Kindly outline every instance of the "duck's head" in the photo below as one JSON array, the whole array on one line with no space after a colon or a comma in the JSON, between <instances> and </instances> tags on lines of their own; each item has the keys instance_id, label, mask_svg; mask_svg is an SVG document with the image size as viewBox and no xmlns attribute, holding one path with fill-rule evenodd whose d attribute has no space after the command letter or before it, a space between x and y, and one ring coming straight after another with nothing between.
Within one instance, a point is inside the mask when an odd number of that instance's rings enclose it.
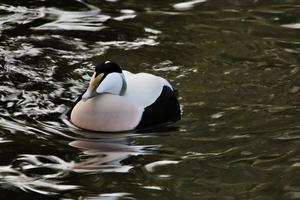
<instances>
[{"instance_id":1,"label":"duck's head","mask_svg":"<svg viewBox=\"0 0 300 200\"><path fill-rule=\"evenodd\" d=\"M109 61L107 61L102 63L95 66L95 70L91 79L89 83L89 85L86 91L82 96L82 100L85 101L97 95L98 94L104 93L108 93L116 95L123 95L126 89L126 84L125 79L120 66L116 63Z\"/></svg>"}]
</instances>

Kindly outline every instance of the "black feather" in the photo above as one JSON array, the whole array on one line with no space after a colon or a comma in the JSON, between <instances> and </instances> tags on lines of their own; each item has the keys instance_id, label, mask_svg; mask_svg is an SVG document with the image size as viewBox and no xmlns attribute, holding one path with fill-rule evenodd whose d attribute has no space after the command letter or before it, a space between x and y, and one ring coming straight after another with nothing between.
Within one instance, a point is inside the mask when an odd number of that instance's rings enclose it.
<instances>
[{"instance_id":1,"label":"black feather","mask_svg":"<svg viewBox=\"0 0 300 200\"><path fill-rule=\"evenodd\" d=\"M173 90L169 87L168 86L164 86L162 91L160 95L156 101L152 104L150 106L146 107L142 116L142 118L138 126L137 125L137 129L145 128L159 124L170 122L174 122L179 120L181 119L181 115L180 106L175 94Z\"/></svg>"}]
</instances>

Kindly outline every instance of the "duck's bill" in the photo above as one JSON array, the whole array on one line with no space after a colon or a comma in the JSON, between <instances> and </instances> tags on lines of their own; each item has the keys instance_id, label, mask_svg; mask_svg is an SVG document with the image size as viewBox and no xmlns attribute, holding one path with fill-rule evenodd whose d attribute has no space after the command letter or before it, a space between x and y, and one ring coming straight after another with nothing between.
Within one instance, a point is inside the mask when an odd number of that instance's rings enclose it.
<instances>
[{"instance_id":1,"label":"duck's bill","mask_svg":"<svg viewBox=\"0 0 300 200\"><path fill-rule=\"evenodd\" d=\"M91 91L89 90L88 90L83 94L82 99L84 102L86 101L93 96Z\"/></svg>"},{"instance_id":2,"label":"duck's bill","mask_svg":"<svg viewBox=\"0 0 300 200\"><path fill-rule=\"evenodd\" d=\"M97 86L98 86L100 82L103 77L103 74L98 74L100 75L96 76L96 73L94 73L90 81L89 86L86 92L83 94L82 99L83 101L87 101L87 100L95 95L95 90Z\"/></svg>"}]
</instances>

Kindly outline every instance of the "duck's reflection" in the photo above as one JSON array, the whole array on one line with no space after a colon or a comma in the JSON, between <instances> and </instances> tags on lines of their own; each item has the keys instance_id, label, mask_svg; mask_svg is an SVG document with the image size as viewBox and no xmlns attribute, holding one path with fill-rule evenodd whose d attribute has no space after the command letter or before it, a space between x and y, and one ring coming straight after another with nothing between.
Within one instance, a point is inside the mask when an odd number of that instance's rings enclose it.
<instances>
[{"instance_id":1,"label":"duck's reflection","mask_svg":"<svg viewBox=\"0 0 300 200\"><path fill-rule=\"evenodd\" d=\"M132 156L152 154L157 152L161 146L160 144L154 145L132 145L137 142L139 138L152 137L156 137L156 133L160 135L160 137L164 135L168 135L175 132L178 132L179 128L173 124L162 125L147 129L130 132L114 133L92 132L83 130L76 127L67 120L63 120L67 126L69 131L71 131L73 136L68 138L75 139L68 145L80 149L81 153L80 160L72 161L72 171L81 172L122 172L126 173L135 165L121 162Z\"/></svg>"},{"instance_id":2,"label":"duck's reflection","mask_svg":"<svg viewBox=\"0 0 300 200\"><path fill-rule=\"evenodd\" d=\"M94 137L97 135L93 135L93 137L93 139L78 139L69 143L73 147L79 148L83 152L82 160L74 163L73 167L73 171L80 172L90 172L94 171L109 172L128 172L133 166L129 164L122 163L122 161L131 156L150 154L154 152L159 146L130 145L130 137L126 136L123 134L118 135L114 134L109 136L97 133L98 134L98 137L103 137L100 139L95 139Z\"/></svg>"}]
</instances>

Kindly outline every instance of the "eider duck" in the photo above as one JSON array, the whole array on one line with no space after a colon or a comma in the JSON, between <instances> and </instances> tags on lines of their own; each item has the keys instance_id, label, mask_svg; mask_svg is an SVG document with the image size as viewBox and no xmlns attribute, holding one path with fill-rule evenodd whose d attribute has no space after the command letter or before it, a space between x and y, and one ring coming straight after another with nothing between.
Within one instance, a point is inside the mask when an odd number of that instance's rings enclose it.
<instances>
[{"instance_id":1,"label":"eider duck","mask_svg":"<svg viewBox=\"0 0 300 200\"><path fill-rule=\"evenodd\" d=\"M180 106L173 89L169 82L163 78L147 73L140 73L134 74L124 70L116 63L109 61L96 65L94 72L87 89L77 100L74 106L69 113L70 121L76 126L83 129L94 131L108 132L127 131L137 129L142 129L169 122L174 122L180 120L181 116Z\"/></svg>"}]
</instances>

